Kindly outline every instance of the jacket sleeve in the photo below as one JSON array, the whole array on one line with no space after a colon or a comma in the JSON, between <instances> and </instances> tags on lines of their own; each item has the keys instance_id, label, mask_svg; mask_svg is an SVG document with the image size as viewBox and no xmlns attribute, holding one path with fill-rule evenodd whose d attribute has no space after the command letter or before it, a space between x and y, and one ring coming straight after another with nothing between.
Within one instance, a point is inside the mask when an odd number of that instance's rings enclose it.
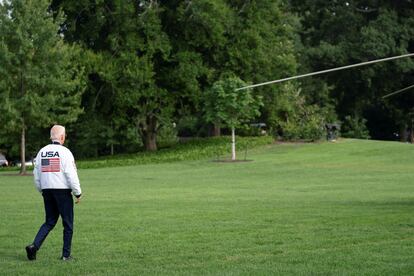
<instances>
[{"instance_id":1,"label":"jacket sleeve","mask_svg":"<svg viewBox=\"0 0 414 276\"><path fill-rule=\"evenodd\" d=\"M65 156L63 164L64 174L67 181L69 185L72 190L72 193L78 198L81 194L81 189L76 166L74 158L71 152L68 150L66 155Z\"/></svg>"},{"instance_id":2,"label":"jacket sleeve","mask_svg":"<svg viewBox=\"0 0 414 276\"><path fill-rule=\"evenodd\" d=\"M33 171L34 179L34 183L37 190L41 193L42 191L40 177L40 171L41 163L40 165L41 159L40 161L39 153L38 153L35 159L34 167Z\"/></svg>"}]
</instances>

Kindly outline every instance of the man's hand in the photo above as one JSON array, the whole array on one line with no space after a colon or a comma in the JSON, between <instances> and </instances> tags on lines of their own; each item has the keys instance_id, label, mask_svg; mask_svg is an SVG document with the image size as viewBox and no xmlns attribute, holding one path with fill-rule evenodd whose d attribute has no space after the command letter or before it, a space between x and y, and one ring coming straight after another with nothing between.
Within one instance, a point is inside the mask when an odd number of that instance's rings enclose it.
<instances>
[{"instance_id":1,"label":"man's hand","mask_svg":"<svg viewBox=\"0 0 414 276\"><path fill-rule=\"evenodd\" d=\"M80 197L75 197L75 204L76 204L80 203L81 199L81 195Z\"/></svg>"}]
</instances>

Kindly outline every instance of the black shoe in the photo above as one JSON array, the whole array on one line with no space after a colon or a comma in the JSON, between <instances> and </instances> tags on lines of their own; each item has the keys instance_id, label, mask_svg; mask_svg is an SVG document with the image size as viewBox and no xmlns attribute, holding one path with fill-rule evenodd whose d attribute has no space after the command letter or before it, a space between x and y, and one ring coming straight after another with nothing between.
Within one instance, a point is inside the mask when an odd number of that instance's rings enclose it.
<instances>
[{"instance_id":1,"label":"black shoe","mask_svg":"<svg viewBox=\"0 0 414 276\"><path fill-rule=\"evenodd\" d=\"M35 246L32 244L27 246L26 246L27 258L30 260L36 260L36 254L37 250Z\"/></svg>"},{"instance_id":2,"label":"black shoe","mask_svg":"<svg viewBox=\"0 0 414 276\"><path fill-rule=\"evenodd\" d=\"M62 256L60 259L60 260L65 261L72 261L73 259L73 257L71 256L66 257Z\"/></svg>"}]
</instances>

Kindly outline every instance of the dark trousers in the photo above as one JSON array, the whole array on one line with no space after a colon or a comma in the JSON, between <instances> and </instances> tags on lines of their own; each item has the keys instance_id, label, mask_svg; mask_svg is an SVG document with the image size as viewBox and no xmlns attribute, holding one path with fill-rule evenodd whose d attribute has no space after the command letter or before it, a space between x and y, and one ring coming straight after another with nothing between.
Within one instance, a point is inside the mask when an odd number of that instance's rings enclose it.
<instances>
[{"instance_id":1,"label":"dark trousers","mask_svg":"<svg viewBox=\"0 0 414 276\"><path fill-rule=\"evenodd\" d=\"M62 256L66 257L70 256L71 248L71 244L73 232L73 220L74 216L73 207L73 201L70 189L44 189L42 194L44 199L45 215L46 215L45 222L40 228L35 238L33 243L36 248L39 249L49 233L53 229L57 222L60 214L62 219L62 223L64 228L63 233L63 247Z\"/></svg>"}]
</instances>

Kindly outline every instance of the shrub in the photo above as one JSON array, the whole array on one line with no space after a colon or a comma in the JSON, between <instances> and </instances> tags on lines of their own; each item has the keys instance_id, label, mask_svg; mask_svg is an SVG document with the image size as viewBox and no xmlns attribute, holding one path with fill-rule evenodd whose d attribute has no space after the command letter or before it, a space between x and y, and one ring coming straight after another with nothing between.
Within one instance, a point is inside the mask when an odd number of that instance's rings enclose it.
<instances>
[{"instance_id":1,"label":"shrub","mask_svg":"<svg viewBox=\"0 0 414 276\"><path fill-rule=\"evenodd\" d=\"M300 93L300 89L290 84L286 84L278 95L277 101L273 105L271 112L268 114L269 118L269 122L272 132L275 136L280 136L285 140L308 140L312 141L319 140L325 133L324 127L326 114L326 110L322 109L317 105L311 105L307 103L305 98Z\"/></svg>"},{"instance_id":2,"label":"shrub","mask_svg":"<svg viewBox=\"0 0 414 276\"><path fill-rule=\"evenodd\" d=\"M96 168L122 166L129 166L143 164L171 162L189 160L196 160L219 157L231 153L231 137L225 136L220 137L204 138L196 138L184 143L178 143L175 147L161 149L156 152L139 152L135 154L129 154L103 157L92 159L79 160L77 163L78 168ZM261 146L270 144L273 142L273 138L269 136L264 136L260 137L237 137L237 151L240 152Z\"/></svg>"},{"instance_id":3,"label":"shrub","mask_svg":"<svg viewBox=\"0 0 414 276\"><path fill-rule=\"evenodd\" d=\"M159 148L171 147L178 143L177 131L176 126L174 123L167 123L160 129L158 134L157 141Z\"/></svg>"},{"instance_id":4,"label":"shrub","mask_svg":"<svg viewBox=\"0 0 414 276\"><path fill-rule=\"evenodd\" d=\"M280 128L284 139L289 140L306 140L315 141L321 139L325 132L324 127L324 118L322 114L321 110L318 106L314 105L309 105L307 106L299 102L295 111L286 115L288 120L280 122Z\"/></svg>"},{"instance_id":5,"label":"shrub","mask_svg":"<svg viewBox=\"0 0 414 276\"><path fill-rule=\"evenodd\" d=\"M349 116L346 116L341 128L341 136L348 138L369 139L370 137L369 132L366 125L367 120L364 118L357 116L353 117L348 115Z\"/></svg>"}]
</instances>

